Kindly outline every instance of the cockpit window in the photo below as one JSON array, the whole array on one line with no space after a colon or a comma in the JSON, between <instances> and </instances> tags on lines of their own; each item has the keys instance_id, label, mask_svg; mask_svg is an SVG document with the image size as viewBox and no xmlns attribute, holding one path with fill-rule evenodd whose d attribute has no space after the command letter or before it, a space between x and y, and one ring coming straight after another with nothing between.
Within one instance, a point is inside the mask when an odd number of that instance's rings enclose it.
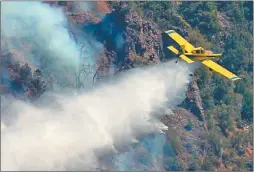
<instances>
[{"instance_id":1,"label":"cockpit window","mask_svg":"<svg viewBox=\"0 0 254 172\"><path fill-rule=\"evenodd\" d=\"M193 50L192 53L195 54L204 54L206 52L202 49L197 49L199 50Z\"/></svg>"}]
</instances>

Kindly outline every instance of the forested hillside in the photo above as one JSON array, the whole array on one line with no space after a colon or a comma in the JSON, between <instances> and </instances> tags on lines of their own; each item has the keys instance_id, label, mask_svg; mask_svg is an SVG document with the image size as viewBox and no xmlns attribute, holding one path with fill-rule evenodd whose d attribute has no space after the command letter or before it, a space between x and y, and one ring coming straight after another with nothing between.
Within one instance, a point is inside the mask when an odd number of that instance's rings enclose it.
<instances>
[{"instance_id":1,"label":"forested hillside","mask_svg":"<svg viewBox=\"0 0 254 172\"><path fill-rule=\"evenodd\" d=\"M182 164L177 168L172 170L204 170L227 169L241 171L252 170L252 154L253 148L252 141L253 129L252 125L253 119L253 26L253 2L188 2L128 2L126 6L131 12L136 12L144 19L156 24L163 32L172 28L184 36L196 46L202 46L217 52L223 53L222 57L217 62L238 75L243 79L234 83L203 66L196 70L195 75L201 98L208 130L204 135L204 142L200 147L204 152L201 161L195 159L184 160ZM122 5L118 2L110 2L113 8L117 8ZM183 103L182 107L191 109L188 103ZM167 59L166 55L161 53L160 60ZM193 113L199 116L201 113Z\"/></svg>"}]
</instances>

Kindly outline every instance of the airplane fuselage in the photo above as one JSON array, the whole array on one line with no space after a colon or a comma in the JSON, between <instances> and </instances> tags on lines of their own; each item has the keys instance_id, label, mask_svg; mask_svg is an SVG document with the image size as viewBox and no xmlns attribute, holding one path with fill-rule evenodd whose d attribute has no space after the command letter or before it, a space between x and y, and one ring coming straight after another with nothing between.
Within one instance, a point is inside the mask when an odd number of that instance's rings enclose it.
<instances>
[{"instance_id":1,"label":"airplane fuselage","mask_svg":"<svg viewBox=\"0 0 254 172\"><path fill-rule=\"evenodd\" d=\"M195 54L189 53L185 53L183 54L194 61L201 61L211 59L216 59L214 58L219 57L222 55L220 54Z\"/></svg>"},{"instance_id":2,"label":"airplane fuselage","mask_svg":"<svg viewBox=\"0 0 254 172\"><path fill-rule=\"evenodd\" d=\"M192 51L191 52L187 52L185 49L186 46L184 45L180 45L181 49L182 49L182 53L189 58L194 61L200 61L214 59L216 57L218 57L222 55L220 54L213 54L212 51L208 50L206 50L202 47L193 47Z\"/></svg>"}]
</instances>

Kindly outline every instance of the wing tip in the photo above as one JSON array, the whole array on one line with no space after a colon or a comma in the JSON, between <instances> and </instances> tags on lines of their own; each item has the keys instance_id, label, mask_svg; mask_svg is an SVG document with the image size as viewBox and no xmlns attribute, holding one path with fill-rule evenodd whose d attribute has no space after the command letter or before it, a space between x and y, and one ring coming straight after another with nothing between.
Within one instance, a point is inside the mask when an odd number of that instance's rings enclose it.
<instances>
[{"instance_id":1,"label":"wing tip","mask_svg":"<svg viewBox=\"0 0 254 172\"><path fill-rule=\"evenodd\" d=\"M165 33L170 34L176 32L173 30L169 30L165 31Z\"/></svg>"},{"instance_id":2,"label":"wing tip","mask_svg":"<svg viewBox=\"0 0 254 172\"><path fill-rule=\"evenodd\" d=\"M231 81L235 81L241 79L240 77L236 76L229 79L233 80Z\"/></svg>"}]
</instances>

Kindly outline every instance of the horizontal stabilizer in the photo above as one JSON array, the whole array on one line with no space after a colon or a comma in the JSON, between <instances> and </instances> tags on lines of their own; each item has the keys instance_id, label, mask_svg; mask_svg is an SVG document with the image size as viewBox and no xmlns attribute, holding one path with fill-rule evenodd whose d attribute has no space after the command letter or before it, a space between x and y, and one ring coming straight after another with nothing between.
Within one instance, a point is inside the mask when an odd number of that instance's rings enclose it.
<instances>
[{"instance_id":1,"label":"horizontal stabilizer","mask_svg":"<svg viewBox=\"0 0 254 172\"><path fill-rule=\"evenodd\" d=\"M226 77L232 80L233 81L240 79L242 78L240 78L226 69L214 62L215 61L209 60L205 60L201 62L203 63L203 64L217 72Z\"/></svg>"},{"instance_id":2,"label":"horizontal stabilizer","mask_svg":"<svg viewBox=\"0 0 254 172\"><path fill-rule=\"evenodd\" d=\"M182 54L181 56L180 54L180 58L181 58L188 63L193 63L195 62L186 56Z\"/></svg>"},{"instance_id":3,"label":"horizontal stabilizer","mask_svg":"<svg viewBox=\"0 0 254 172\"><path fill-rule=\"evenodd\" d=\"M166 47L174 53L174 54L178 55L179 51L174 47L172 46L168 46L170 47Z\"/></svg>"}]
</instances>

